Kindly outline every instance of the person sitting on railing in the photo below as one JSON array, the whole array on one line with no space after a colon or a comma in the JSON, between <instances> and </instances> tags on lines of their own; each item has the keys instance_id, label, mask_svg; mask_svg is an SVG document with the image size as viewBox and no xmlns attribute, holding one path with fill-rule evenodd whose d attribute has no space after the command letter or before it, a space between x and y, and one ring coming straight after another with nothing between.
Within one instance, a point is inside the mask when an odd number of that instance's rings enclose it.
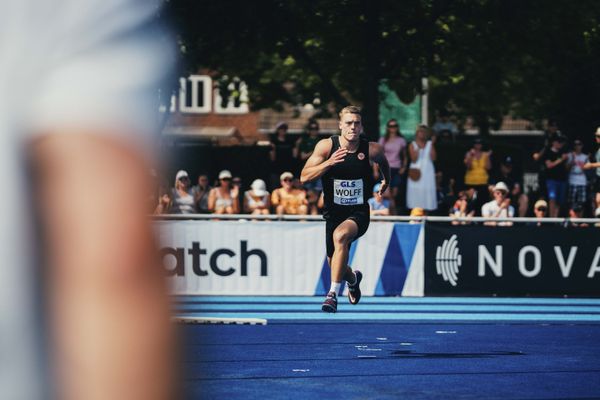
<instances>
[{"instance_id":1,"label":"person sitting on railing","mask_svg":"<svg viewBox=\"0 0 600 400\"><path fill-rule=\"evenodd\" d=\"M291 215L306 215L308 210L308 203L305 191L294 187L294 175L290 172L283 172L280 177L281 187L274 190L271 197L271 203L278 215L282 215L286 214Z\"/></svg>"},{"instance_id":2,"label":"person sitting on railing","mask_svg":"<svg viewBox=\"0 0 600 400\"><path fill-rule=\"evenodd\" d=\"M219 185L210 191L208 205L210 211L214 214L235 214L239 213L238 188L237 186L232 186L232 176L229 170L222 170L219 175Z\"/></svg>"},{"instance_id":3,"label":"person sitting on railing","mask_svg":"<svg viewBox=\"0 0 600 400\"><path fill-rule=\"evenodd\" d=\"M381 183L376 183L373 188L373 197L367 200L369 205L370 211L370 215L390 215L390 200L379 194L379 191L381 187Z\"/></svg>"},{"instance_id":4,"label":"person sitting on railing","mask_svg":"<svg viewBox=\"0 0 600 400\"><path fill-rule=\"evenodd\" d=\"M244 197L244 212L254 215L266 215L270 214L270 194L266 189L266 185L264 181L260 179L255 179L251 185L251 189L245 192Z\"/></svg>"},{"instance_id":5,"label":"person sitting on railing","mask_svg":"<svg viewBox=\"0 0 600 400\"><path fill-rule=\"evenodd\" d=\"M466 218L473 217L476 211L469 207L469 203L467 194L464 190L458 193L458 197L450 211L449 216L455 218ZM452 221L452 225L463 225L469 223L466 221Z\"/></svg>"},{"instance_id":6,"label":"person sitting on railing","mask_svg":"<svg viewBox=\"0 0 600 400\"><path fill-rule=\"evenodd\" d=\"M483 217L494 218L499 218L514 217L514 208L510 204L510 198L508 198L508 188L504 182L499 182L494 186L493 193L494 199L484 204L481 209L481 213ZM498 226L508 226L512 225L512 222L506 222L486 221L483 225Z\"/></svg>"}]
</instances>

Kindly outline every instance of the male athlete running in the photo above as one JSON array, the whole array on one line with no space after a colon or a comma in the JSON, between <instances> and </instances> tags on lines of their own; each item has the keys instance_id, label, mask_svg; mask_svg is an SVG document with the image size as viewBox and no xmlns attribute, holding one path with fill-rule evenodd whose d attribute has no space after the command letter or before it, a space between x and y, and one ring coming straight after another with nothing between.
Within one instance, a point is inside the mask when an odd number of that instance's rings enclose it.
<instances>
[{"instance_id":1,"label":"male athlete running","mask_svg":"<svg viewBox=\"0 0 600 400\"><path fill-rule=\"evenodd\" d=\"M325 204L324 218L326 222L326 243L328 260L331 270L331 287L321 309L326 312L337 312L337 295L340 290L342 279L348 281L348 297L351 304L357 304L361 298L360 283L363 277L360 271L353 271L347 264L350 244L366 232L370 221L368 201L373 181L371 161L377 163L383 177L379 193L384 194L390 180L390 170L381 145L368 141L367 137L361 136L362 130L360 108L353 106L347 106L339 112L341 136L336 135L328 139L323 139L318 142L313 153L302 170L301 179L303 183L322 178Z\"/></svg>"}]
</instances>

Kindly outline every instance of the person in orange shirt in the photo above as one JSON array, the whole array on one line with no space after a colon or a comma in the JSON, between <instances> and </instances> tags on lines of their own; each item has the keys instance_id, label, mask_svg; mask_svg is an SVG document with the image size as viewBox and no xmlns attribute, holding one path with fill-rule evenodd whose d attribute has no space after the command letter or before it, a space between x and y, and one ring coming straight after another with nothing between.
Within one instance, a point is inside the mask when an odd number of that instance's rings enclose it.
<instances>
[{"instance_id":1,"label":"person in orange shirt","mask_svg":"<svg viewBox=\"0 0 600 400\"><path fill-rule=\"evenodd\" d=\"M305 191L294 187L293 183L294 177L291 172L283 172L280 177L281 187L273 191L271 199L271 203L275 209L275 212L279 215L287 214L292 215L306 215L308 210L308 203Z\"/></svg>"}]
</instances>

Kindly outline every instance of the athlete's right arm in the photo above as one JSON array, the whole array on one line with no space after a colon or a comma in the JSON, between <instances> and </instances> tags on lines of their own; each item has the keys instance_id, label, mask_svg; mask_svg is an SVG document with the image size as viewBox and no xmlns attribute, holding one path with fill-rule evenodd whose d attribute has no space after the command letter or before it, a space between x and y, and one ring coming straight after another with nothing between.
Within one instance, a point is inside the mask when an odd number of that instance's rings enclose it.
<instances>
[{"instance_id":1,"label":"athlete's right arm","mask_svg":"<svg viewBox=\"0 0 600 400\"><path fill-rule=\"evenodd\" d=\"M317 144L314 151L307 161L301 173L300 179L301 183L311 182L319 178L326 173L326 171L334 165L343 162L347 153L347 149L340 148L337 150L328 158L329 153L331 150L332 143L331 139L322 139Z\"/></svg>"}]
</instances>

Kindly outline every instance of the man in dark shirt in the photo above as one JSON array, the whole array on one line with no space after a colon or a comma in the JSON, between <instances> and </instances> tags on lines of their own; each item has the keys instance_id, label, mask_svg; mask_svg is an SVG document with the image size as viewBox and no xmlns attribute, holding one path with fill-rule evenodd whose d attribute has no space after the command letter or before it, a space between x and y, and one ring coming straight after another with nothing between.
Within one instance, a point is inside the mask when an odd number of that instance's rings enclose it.
<instances>
[{"instance_id":1,"label":"man in dark shirt","mask_svg":"<svg viewBox=\"0 0 600 400\"><path fill-rule=\"evenodd\" d=\"M277 188L279 184L279 177L283 172L290 171L295 172L295 164L293 155L294 151L294 140L287 135L288 127L287 123L281 122L277 124L274 135L271 139L271 148L270 152L271 166L270 173L271 171L270 181L271 189Z\"/></svg>"},{"instance_id":2,"label":"man in dark shirt","mask_svg":"<svg viewBox=\"0 0 600 400\"><path fill-rule=\"evenodd\" d=\"M568 171L566 164L567 164L568 154L562 150L566 141L564 137L558 135L552 138L551 147L544 154L542 158L543 163L546 169L546 185L549 202L549 217L558 217L560 208L564 203L566 196Z\"/></svg>"}]
</instances>

